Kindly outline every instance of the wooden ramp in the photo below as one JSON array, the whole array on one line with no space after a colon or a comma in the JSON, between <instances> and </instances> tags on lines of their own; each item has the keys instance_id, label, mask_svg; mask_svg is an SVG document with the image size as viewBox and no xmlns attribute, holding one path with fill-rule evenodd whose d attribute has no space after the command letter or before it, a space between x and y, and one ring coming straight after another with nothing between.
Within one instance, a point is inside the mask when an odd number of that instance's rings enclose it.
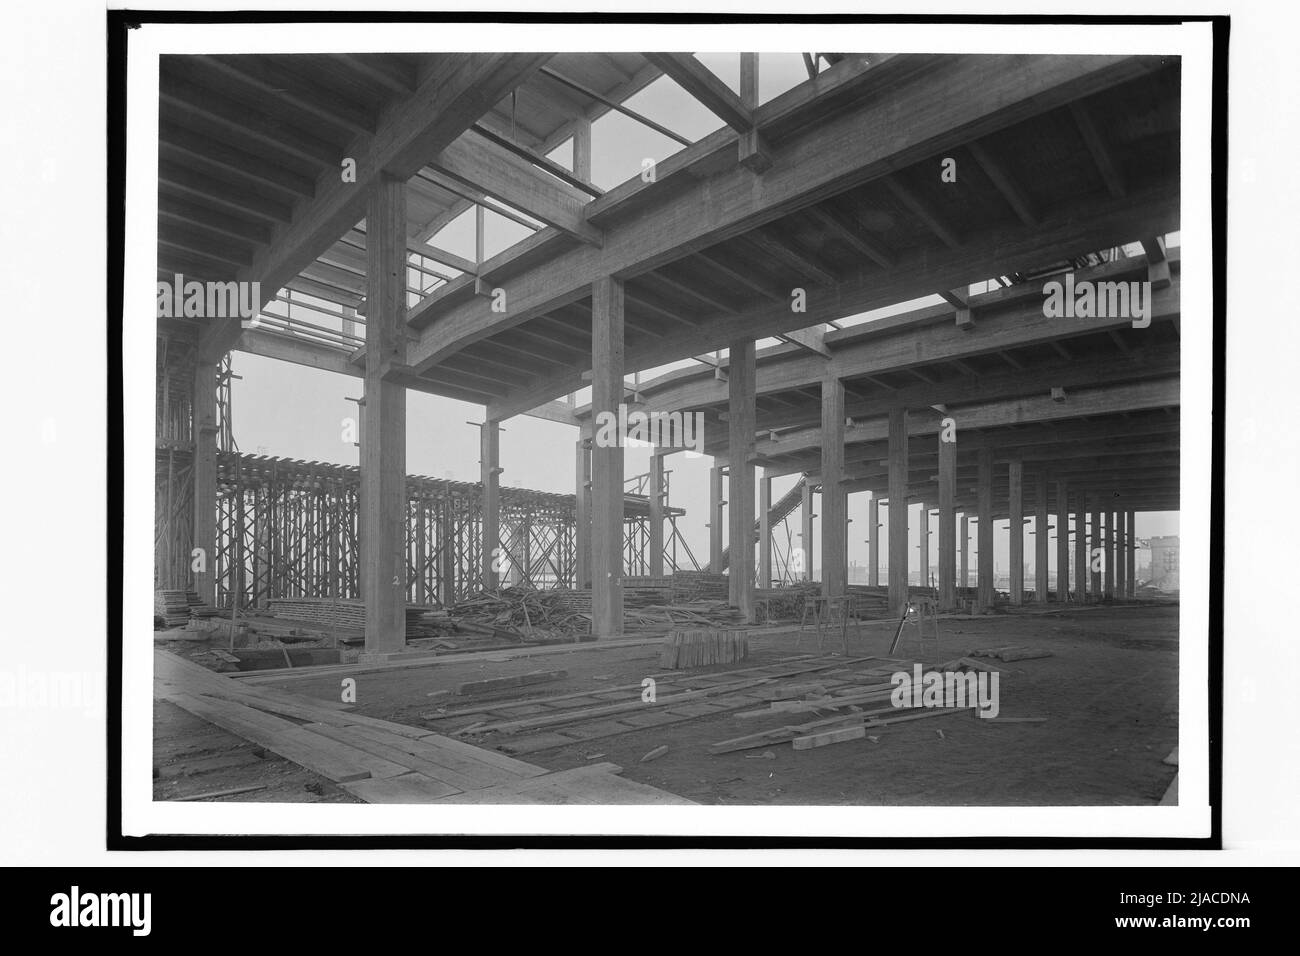
<instances>
[{"instance_id":1,"label":"wooden ramp","mask_svg":"<svg viewBox=\"0 0 1300 956\"><path fill-rule=\"evenodd\" d=\"M368 803L428 803L432 802L564 804L689 804L693 801L617 776L622 769L609 763L557 772L423 729L373 718L353 712L350 705L302 697L276 690L247 686L166 651L155 650L155 699L168 701L209 722L336 782L343 789Z\"/></svg>"}]
</instances>

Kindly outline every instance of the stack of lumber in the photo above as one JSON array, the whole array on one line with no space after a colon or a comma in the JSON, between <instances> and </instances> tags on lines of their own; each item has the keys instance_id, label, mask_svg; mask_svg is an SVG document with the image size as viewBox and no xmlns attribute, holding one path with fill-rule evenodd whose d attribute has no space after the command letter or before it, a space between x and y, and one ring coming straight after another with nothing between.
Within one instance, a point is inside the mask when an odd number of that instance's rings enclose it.
<instances>
[{"instance_id":1,"label":"stack of lumber","mask_svg":"<svg viewBox=\"0 0 1300 956\"><path fill-rule=\"evenodd\" d=\"M623 592L625 610L629 609L634 610L652 606L672 603L672 589L671 580L666 578L625 578ZM660 582L665 583L637 583L640 582Z\"/></svg>"},{"instance_id":2,"label":"stack of lumber","mask_svg":"<svg viewBox=\"0 0 1300 956\"><path fill-rule=\"evenodd\" d=\"M660 666L669 670L734 663L746 660L748 656L747 631L692 630L674 632L669 635L661 649Z\"/></svg>"},{"instance_id":3,"label":"stack of lumber","mask_svg":"<svg viewBox=\"0 0 1300 956\"><path fill-rule=\"evenodd\" d=\"M820 586L815 584L804 584L791 587L767 588L756 588L754 592L755 604L766 609L766 621L802 621L806 603L809 598L820 594Z\"/></svg>"},{"instance_id":4,"label":"stack of lumber","mask_svg":"<svg viewBox=\"0 0 1300 956\"><path fill-rule=\"evenodd\" d=\"M724 574L702 571L685 571L679 570L672 575L673 604L700 601L726 601L728 597L728 577Z\"/></svg>"},{"instance_id":5,"label":"stack of lumber","mask_svg":"<svg viewBox=\"0 0 1300 956\"><path fill-rule=\"evenodd\" d=\"M272 599L269 604L269 610L276 618L322 625L327 627L360 630L365 630L365 603L358 600L343 600L323 598L294 597ZM423 607L407 605L405 619L407 636L422 636L421 616L425 611Z\"/></svg>"},{"instance_id":6,"label":"stack of lumber","mask_svg":"<svg viewBox=\"0 0 1300 956\"><path fill-rule=\"evenodd\" d=\"M154 616L161 619L165 627L170 628L181 627L187 624L191 615L190 595L194 594L194 603L201 604L196 593L184 590L167 589L156 589L155 593L154 608Z\"/></svg>"}]
</instances>

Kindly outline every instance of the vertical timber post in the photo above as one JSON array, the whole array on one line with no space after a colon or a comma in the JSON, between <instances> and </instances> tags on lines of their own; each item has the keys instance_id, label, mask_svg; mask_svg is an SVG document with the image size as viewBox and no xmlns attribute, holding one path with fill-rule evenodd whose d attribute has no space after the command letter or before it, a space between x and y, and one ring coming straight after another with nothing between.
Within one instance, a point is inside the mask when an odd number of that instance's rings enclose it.
<instances>
[{"instance_id":1,"label":"vertical timber post","mask_svg":"<svg viewBox=\"0 0 1300 956\"><path fill-rule=\"evenodd\" d=\"M662 577L664 573L664 529L663 492L664 492L663 457L657 450L652 450L649 465L649 497L648 572L651 577Z\"/></svg>"}]
</instances>

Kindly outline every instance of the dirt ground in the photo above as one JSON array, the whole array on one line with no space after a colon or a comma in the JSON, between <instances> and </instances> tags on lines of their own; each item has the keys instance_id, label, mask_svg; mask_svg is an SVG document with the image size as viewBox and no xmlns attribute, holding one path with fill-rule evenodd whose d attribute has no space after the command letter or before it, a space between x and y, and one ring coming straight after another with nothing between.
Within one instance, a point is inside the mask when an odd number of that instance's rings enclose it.
<instances>
[{"instance_id":1,"label":"dirt ground","mask_svg":"<svg viewBox=\"0 0 1300 956\"><path fill-rule=\"evenodd\" d=\"M934 665L984 647L1014 643L1051 652L1050 657L1004 663L1000 686L1001 716L1046 717L1044 723L997 723L962 712L871 730L872 737L799 752L787 744L719 755L708 753L710 743L817 718L819 714L751 719L724 713L526 755L523 760L561 770L599 759L621 765L624 776L711 805L1155 805L1177 771L1161 761L1177 744L1178 606L1127 605L1049 613L1002 614L942 620L939 654L905 643L897 654ZM571 652L509 661L487 652L480 659L355 674L358 712L416 726L436 726L424 718L447 703L437 692L455 689L461 682L564 669L566 679L513 690L511 698L536 698L632 684L660 672L657 649L649 646L600 650L585 644ZM218 729L168 703L155 704L155 799L172 800L247 786L263 788L221 798L233 801L356 802L329 781ZM808 635L799 646L788 636L752 636L749 661L695 672L723 673L817 650ZM309 697L340 700L341 674L263 683ZM866 626L850 640L849 657L887 654L892 626ZM510 739L499 734L472 741L488 748ZM660 745L669 751L650 763L639 759Z\"/></svg>"}]
</instances>

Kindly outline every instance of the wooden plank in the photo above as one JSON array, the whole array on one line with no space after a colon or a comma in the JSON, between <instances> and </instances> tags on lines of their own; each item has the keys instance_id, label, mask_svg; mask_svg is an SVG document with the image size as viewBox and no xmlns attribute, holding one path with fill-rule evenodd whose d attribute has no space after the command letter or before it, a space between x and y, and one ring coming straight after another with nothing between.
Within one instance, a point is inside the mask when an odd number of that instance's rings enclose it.
<instances>
[{"instance_id":1,"label":"wooden plank","mask_svg":"<svg viewBox=\"0 0 1300 956\"><path fill-rule=\"evenodd\" d=\"M524 754L553 749L578 743L587 738L581 738L558 732L549 732L534 735L522 740L513 740L504 742L499 745L499 750L508 754ZM622 728L626 732L631 732L630 728Z\"/></svg>"},{"instance_id":2,"label":"wooden plank","mask_svg":"<svg viewBox=\"0 0 1300 956\"><path fill-rule=\"evenodd\" d=\"M672 705L719 693L720 688L706 688L695 691L690 691L658 699L655 704L647 704L639 698L624 703L604 705L537 717L488 725L478 729L481 733L494 732L514 733L538 728L555 726L589 718L608 716L636 711L642 709L662 707L666 709ZM726 689L733 690L767 683L768 679L753 679Z\"/></svg>"},{"instance_id":3,"label":"wooden plank","mask_svg":"<svg viewBox=\"0 0 1300 956\"><path fill-rule=\"evenodd\" d=\"M358 736L469 775L485 777L493 783L533 776L546 772L544 768L511 759L451 738L432 734L416 740L392 734L382 727L354 726L342 728Z\"/></svg>"},{"instance_id":4,"label":"wooden plank","mask_svg":"<svg viewBox=\"0 0 1300 956\"><path fill-rule=\"evenodd\" d=\"M567 670L556 670L554 671L537 671L522 675L481 680L462 683L457 687L456 694L462 696L491 693L504 689L561 680L568 676Z\"/></svg>"},{"instance_id":5,"label":"wooden plank","mask_svg":"<svg viewBox=\"0 0 1300 956\"><path fill-rule=\"evenodd\" d=\"M397 776L380 779L364 780L341 784L341 788L368 803L381 804L424 804L462 791L442 781L417 772L409 772Z\"/></svg>"},{"instance_id":6,"label":"wooden plank","mask_svg":"<svg viewBox=\"0 0 1300 956\"><path fill-rule=\"evenodd\" d=\"M340 727L323 724L308 724L303 730L346 746L402 768L401 773L414 770L441 781L460 790L473 790L496 783L501 780L486 781L476 774L461 772L408 752L404 749L368 738L355 727ZM395 776L399 774L393 773L384 776Z\"/></svg>"},{"instance_id":7,"label":"wooden plank","mask_svg":"<svg viewBox=\"0 0 1300 956\"><path fill-rule=\"evenodd\" d=\"M857 739L863 739L866 735L866 728L863 724L858 726L835 729L807 736L794 738L791 743L794 750L809 750Z\"/></svg>"},{"instance_id":8,"label":"wooden plank","mask_svg":"<svg viewBox=\"0 0 1300 956\"><path fill-rule=\"evenodd\" d=\"M363 749L325 741L319 736L289 721L256 711L235 702L178 694L171 701L189 712L329 779L341 783L375 777L397 776L407 769L403 764L378 757Z\"/></svg>"},{"instance_id":9,"label":"wooden plank","mask_svg":"<svg viewBox=\"0 0 1300 956\"><path fill-rule=\"evenodd\" d=\"M576 804L639 805L649 804L690 805L694 802L665 791L617 776L621 768L614 764L603 762L548 774L513 784L495 787L445 798L442 802L482 804Z\"/></svg>"}]
</instances>

